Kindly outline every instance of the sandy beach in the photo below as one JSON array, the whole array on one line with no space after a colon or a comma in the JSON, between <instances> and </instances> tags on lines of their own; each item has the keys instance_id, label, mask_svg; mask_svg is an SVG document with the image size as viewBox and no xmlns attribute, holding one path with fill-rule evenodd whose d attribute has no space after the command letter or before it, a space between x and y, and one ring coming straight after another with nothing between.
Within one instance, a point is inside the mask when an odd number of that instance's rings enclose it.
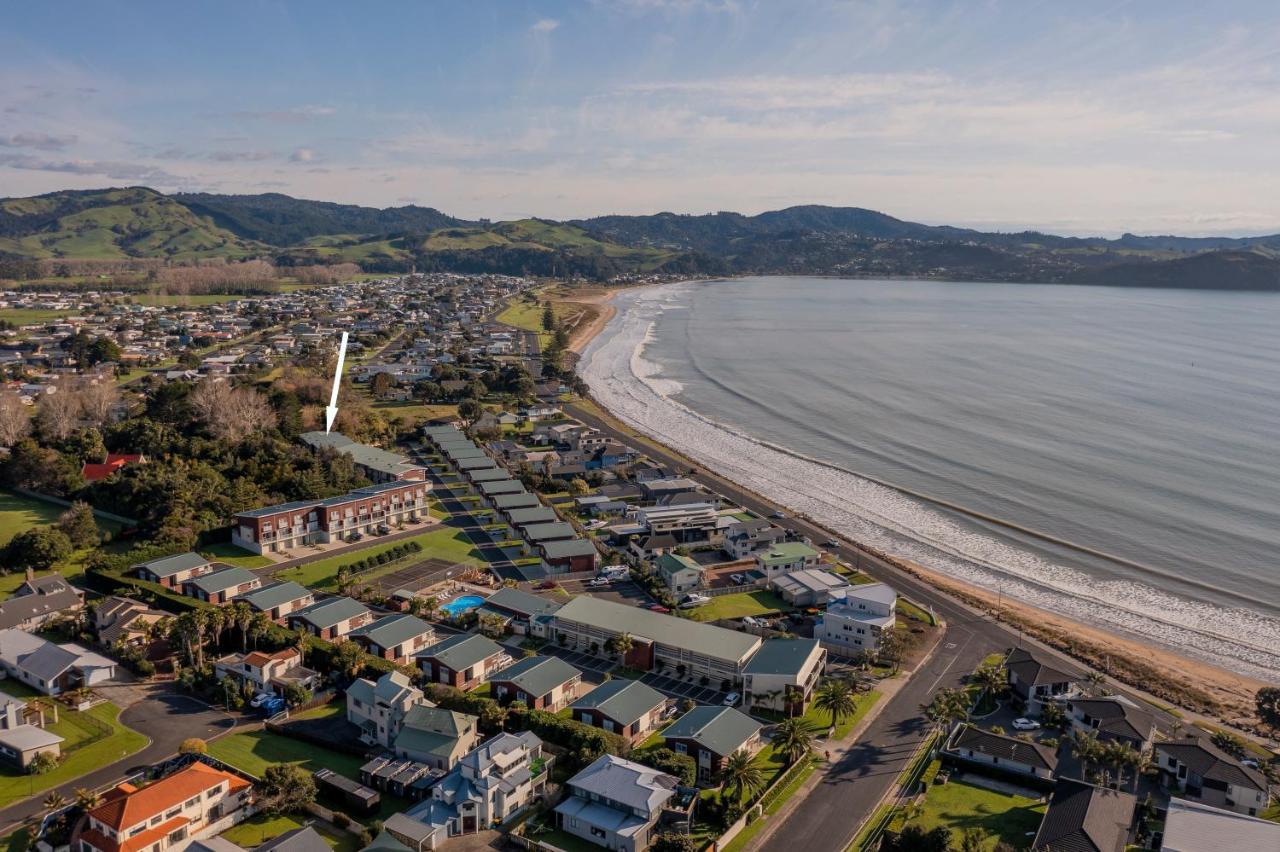
<instances>
[{"instance_id":1,"label":"sandy beach","mask_svg":"<svg viewBox=\"0 0 1280 852\"><path fill-rule=\"evenodd\" d=\"M1113 633L1006 597L998 601L995 594L888 554L892 561L930 585L971 606L996 611L997 603L1005 621L1026 626L1027 634L1067 652L1088 664L1098 661L1098 667L1106 669L1109 675L1133 688L1149 693L1162 691L1152 688L1157 678L1167 686L1195 688L1220 706L1215 716L1222 722L1248 729L1255 728L1254 693L1266 683L1181 655L1169 649ZM579 354L605 327L618 310L609 303L616 291L594 291L566 300L597 308L596 315L574 327L570 348ZM594 407L616 430L634 434L637 430L619 421L597 403ZM645 436L646 440L684 458L683 452ZM751 490L766 504L774 502ZM1163 699L1158 703L1168 703L1168 688ZM1188 709L1197 712L1196 701ZM1127 667L1122 661L1133 661Z\"/></svg>"},{"instance_id":2,"label":"sandy beach","mask_svg":"<svg viewBox=\"0 0 1280 852\"><path fill-rule=\"evenodd\" d=\"M575 323L570 335L569 351L580 354L588 343L601 332L616 313L616 308L608 302L612 300L615 291L600 289L573 291L573 298L561 300L563 304L581 307L582 314Z\"/></svg>"}]
</instances>

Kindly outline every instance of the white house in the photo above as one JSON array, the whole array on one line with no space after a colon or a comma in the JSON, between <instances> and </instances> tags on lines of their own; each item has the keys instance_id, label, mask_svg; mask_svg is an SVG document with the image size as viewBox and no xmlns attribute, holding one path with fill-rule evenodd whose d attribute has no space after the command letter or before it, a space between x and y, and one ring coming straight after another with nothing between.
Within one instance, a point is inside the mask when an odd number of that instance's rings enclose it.
<instances>
[{"instance_id":1,"label":"white house","mask_svg":"<svg viewBox=\"0 0 1280 852\"><path fill-rule=\"evenodd\" d=\"M430 705L422 691L413 685L409 677L400 672L394 671L382 675L376 682L366 679L357 679L346 689L346 719L362 731L362 738L388 749L392 747L411 708Z\"/></svg>"},{"instance_id":2,"label":"white house","mask_svg":"<svg viewBox=\"0 0 1280 852\"><path fill-rule=\"evenodd\" d=\"M555 808L557 823L565 832L610 850L621 852L641 852L648 847L665 806L675 796L678 779L666 773L606 753L566 782L569 796Z\"/></svg>"},{"instance_id":3,"label":"white house","mask_svg":"<svg viewBox=\"0 0 1280 852\"><path fill-rule=\"evenodd\" d=\"M897 595L893 589L882 583L851 586L846 592L844 600L829 605L822 618L815 624L814 637L832 651L852 656L875 652L879 646L879 638L884 631L892 629L895 623Z\"/></svg>"}]
</instances>

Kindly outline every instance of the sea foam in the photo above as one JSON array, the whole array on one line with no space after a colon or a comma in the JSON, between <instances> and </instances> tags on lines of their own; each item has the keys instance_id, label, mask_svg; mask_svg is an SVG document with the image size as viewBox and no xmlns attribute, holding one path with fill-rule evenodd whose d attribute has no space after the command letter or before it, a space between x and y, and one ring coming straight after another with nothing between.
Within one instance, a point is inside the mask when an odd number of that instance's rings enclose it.
<instances>
[{"instance_id":1,"label":"sea foam","mask_svg":"<svg viewBox=\"0 0 1280 852\"><path fill-rule=\"evenodd\" d=\"M918 562L930 569L1090 624L1127 633L1246 675L1273 681L1280 673L1280 620L1243 608L1227 608L1179 597L1140 582L1101 580L963 524L951 515L891 488L825 462L809 458L705 416L672 397L685 390L681 383L661 375L661 365L644 356L662 312L682 308L690 282L622 292L615 301L618 312L585 352L578 369L597 400L619 418L722 475L854 539Z\"/></svg>"}]
</instances>

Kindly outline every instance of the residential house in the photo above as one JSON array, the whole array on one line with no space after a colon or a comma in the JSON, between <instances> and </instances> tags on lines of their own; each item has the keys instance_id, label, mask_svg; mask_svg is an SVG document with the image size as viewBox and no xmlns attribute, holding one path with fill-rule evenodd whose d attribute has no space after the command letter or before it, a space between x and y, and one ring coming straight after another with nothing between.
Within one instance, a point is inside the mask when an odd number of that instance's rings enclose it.
<instances>
[{"instance_id":1,"label":"residential house","mask_svg":"<svg viewBox=\"0 0 1280 852\"><path fill-rule=\"evenodd\" d=\"M42 715L40 726L28 722L27 702L0 691L0 758L20 770L25 770L39 754L50 754L57 758L61 753L61 748L64 738L45 729Z\"/></svg>"},{"instance_id":2,"label":"residential house","mask_svg":"<svg viewBox=\"0 0 1280 852\"><path fill-rule=\"evenodd\" d=\"M114 678L116 671L116 662L74 643L58 644L46 641L32 634L16 629L2 629L0 633L0 666L8 676L24 683L48 695L56 695L79 688L100 685Z\"/></svg>"},{"instance_id":3,"label":"residential house","mask_svg":"<svg viewBox=\"0 0 1280 852\"><path fill-rule=\"evenodd\" d=\"M1133 794L1100 787L1070 778L1059 778L1031 848L1037 852L1078 852L1084 850L1100 852L1124 852L1133 834L1132 826L1137 800Z\"/></svg>"},{"instance_id":4,"label":"residential house","mask_svg":"<svg viewBox=\"0 0 1280 852\"><path fill-rule=\"evenodd\" d=\"M252 784L243 778L200 762L195 762L173 774L142 787L126 782L107 792L98 805L88 810L78 852L164 852L169 848L182 849L192 840L220 833L252 813Z\"/></svg>"},{"instance_id":5,"label":"residential house","mask_svg":"<svg viewBox=\"0 0 1280 852\"><path fill-rule=\"evenodd\" d=\"M524 658L503 669L500 673L490 678L494 698L504 706L517 701L522 702L530 708L554 713L566 706L572 701L577 687L581 682L581 671L556 656L533 656Z\"/></svg>"},{"instance_id":6,"label":"residential house","mask_svg":"<svg viewBox=\"0 0 1280 852\"><path fill-rule=\"evenodd\" d=\"M302 629L320 638L332 641L341 639L351 632L372 621L374 617L372 612L359 602L347 597L331 597L290 613L287 618L290 629Z\"/></svg>"},{"instance_id":7,"label":"residential house","mask_svg":"<svg viewBox=\"0 0 1280 852\"><path fill-rule=\"evenodd\" d=\"M565 540L560 540L538 543L537 550L541 558L541 566L547 574L552 575L592 572L596 570L598 561L598 551L593 543L587 539L576 538Z\"/></svg>"},{"instance_id":8,"label":"residential house","mask_svg":"<svg viewBox=\"0 0 1280 852\"><path fill-rule=\"evenodd\" d=\"M26 578L8 598L0 603L0 629L35 630L54 618L73 615L84 608L84 593L71 585L58 573L48 574L38 578L28 569Z\"/></svg>"},{"instance_id":9,"label":"residential house","mask_svg":"<svg viewBox=\"0 0 1280 852\"><path fill-rule=\"evenodd\" d=\"M680 619L641 608L585 595L576 597L566 603L554 614L550 638L558 640L561 635L568 646L598 655L607 648L609 640L624 633L630 636L632 645L624 660L625 665L643 671L661 669L697 677L705 676L714 684L727 689L740 682L745 665L762 643L759 637L686 619Z\"/></svg>"},{"instance_id":10,"label":"residential house","mask_svg":"<svg viewBox=\"0 0 1280 852\"><path fill-rule=\"evenodd\" d=\"M103 463L83 463L81 474L85 481L91 483L105 480L117 471L130 464L142 464L146 462L145 454L130 454L108 453Z\"/></svg>"},{"instance_id":11,"label":"residential house","mask_svg":"<svg viewBox=\"0 0 1280 852\"><path fill-rule=\"evenodd\" d=\"M620 735L633 744L642 740L657 727L668 704L666 697L648 685L636 680L618 677L607 681L578 698L570 707L572 719Z\"/></svg>"},{"instance_id":12,"label":"residential house","mask_svg":"<svg viewBox=\"0 0 1280 852\"><path fill-rule=\"evenodd\" d=\"M248 603L255 612L264 612L275 622L284 623L290 615L315 603L315 597L311 590L293 581L278 581L238 596L238 600Z\"/></svg>"},{"instance_id":13,"label":"residential house","mask_svg":"<svg viewBox=\"0 0 1280 852\"><path fill-rule=\"evenodd\" d=\"M679 544L696 544L710 541L713 533L717 528L718 515L716 506L713 502L702 501L693 503L672 506L666 505L642 506L633 510L630 518L646 529L650 536L670 535Z\"/></svg>"},{"instance_id":14,"label":"residential house","mask_svg":"<svg viewBox=\"0 0 1280 852\"><path fill-rule=\"evenodd\" d=\"M526 633L532 620L539 616L548 616L553 614L563 605L558 601L532 594L515 588L502 588L486 599L479 612L495 615L508 621L517 633Z\"/></svg>"},{"instance_id":15,"label":"residential house","mask_svg":"<svg viewBox=\"0 0 1280 852\"><path fill-rule=\"evenodd\" d=\"M244 568L227 566L184 581L181 588L184 595L214 604L222 604L261 587L261 577Z\"/></svg>"},{"instance_id":16,"label":"residential house","mask_svg":"<svg viewBox=\"0 0 1280 852\"><path fill-rule=\"evenodd\" d=\"M776 577L769 583L774 591L789 604L796 607L823 607L846 598L850 585L844 578L834 572L821 569L804 569Z\"/></svg>"},{"instance_id":17,"label":"residential house","mask_svg":"<svg viewBox=\"0 0 1280 852\"><path fill-rule=\"evenodd\" d=\"M478 717L426 704L418 704L410 708L394 741L393 748L396 755L446 772L454 768L462 756L474 748L479 738Z\"/></svg>"},{"instance_id":18,"label":"residential house","mask_svg":"<svg viewBox=\"0 0 1280 852\"><path fill-rule=\"evenodd\" d=\"M786 531L763 518L736 522L728 527L723 535L722 550L733 559L739 560L751 558L759 551L766 551L786 541Z\"/></svg>"},{"instance_id":19,"label":"residential house","mask_svg":"<svg viewBox=\"0 0 1280 852\"><path fill-rule=\"evenodd\" d=\"M803 715L811 701L819 680L826 668L827 652L816 639L792 638L776 638L765 640L743 669L743 706L781 712L788 716Z\"/></svg>"},{"instance_id":20,"label":"residential house","mask_svg":"<svg viewBox=\"0 0 1280 852\"><path fill-rule=\"evenodd\" d=\"M308 824L285 832L253 848L255 852L331 852L332 848L323 836L309 822ZM215 849L210 852L224 852L224 850ZM213 838L210 840L222 840L222 838ZM200 841L205 844L211 841ZM226 852L234 852L234 850L226 850Z\"/></svg>"},{"instance_id":21,"label":"residential house","mask_svg":"<svg viewBox=\"0 0 1280 852\"><path fill-rule=\"evenodd\" d=\"M613 755L604 754L565 783L569 795L555 808L557 826L567 833L609 850L620 852L643 852L650 844L668 802L677 794L678 779L671 775Z\"/></svg>"},{"instance_id":22,"label":"residential house","mask_svg":"<svg viewBox=\"0 0 1280 852\"><path fill-rule=\"evenodd\" d=\"M690 710L662 732L667 746L678 753L686 754L693 758L697 767L698 784L704 786L714 783L726 758L739 750L754 753L762 746L761 733L763 726L749 716L731 707L700 705Z\"/></svg>"},{"instance_id":23,"label":"residential house","mask_svg":"<svg viewBox=\"0 0 1280 852\"><path fill-rule=\"evenodd\" d=\"M702 587L704 583L704 568L691 557L668 553L659 557L654 564L654 569L670 593L679 596Z\"/></svg>"},{"instance_id":24,"label":"residential house","mask_svg":"<svg viewBox=\"0 0 1280 852\"><path fill-rule=\"evenodd\" d=\"M1049 658L1043 651L1024 648L1017 648L1010 652L1006 660L1006 669L1011 692L1026 704L1028 713L1039 714L1044 704L1054 699L1064 698L1078 694L1083 675L1077 671Z\"/></svg>"},{"instance_id":25,"label":"residential house","mask_svg":"<svg viewBox=\"0 0 1280 852\"><path fill-rule=\"evenodd\" d=\"M1163 830L1161 852L1203 852L1207 850L1254 850L1280 849L1280 822L1245 816L1238 813L1174 797L1169 802Z\"/></svg>"},{"instance_id":26,"label":"residential house","mask_svg":"<svg viewBox=\"0 0 1280 852\"><path fill-rule=\"evenodd\" d=\"M895 626L897 593L883 582L850 586L843 599L830 604L821 618L815 623L814 636L830 650L841 655L856 656L865 653L875 653L879 647L881 635Z\"/></svg>"},{"instance_id":27,"label":"residential house","mask_svg":"<svg viewBox=\"0 0 1280 852\"><path fill-rule=\"evenodd\" d=\"M236 513L231 536L234 545L255 553L285 552L311 544L353 540L355 536L374 534L379 528L390 528L428 517L427 507L430 482L409 479L388 481L355 490L344 495L316 500L297 501Z\"/></svg>"},{"instance_id":28,"label":"residential house","mask_svg":"<svg viewBox=\"0 0 1280 852\"><path fill-rule=\"evenodd\" d=\"M512 659L504 648L489 638L476 634L457 634L425 649L416 655L428 682L446 684L464 690L469 690L487 681L500 670L511 663Z\"/></svg>"},{"instance_id":29,"label":"residential house","mask_svg":"<svg viewBox=\"0 0 1280 852\"><path fill-rule=\"evenodd\" d=\"M349 637L363 645L369 654L399 663L403 663L436 641L435 631L429 623L411 614L396 614L386 616L352 631Z\"/></svg>"},{"instance_id":30,"label":"residential house","mask_svg":"<svg viewBox=\"0 0 1280 852\"><path fill-rule=\"evenodd\" d=\"M118 596L111 596L102 600L94 609L94 627L100 643L108 648L113 647L119 642L134 646L146 644L153 633L156 622L172 617L170 613L150 607L134 599Z\"/></svg>"},{"instance_id":31,"label":"residential house","mask_svg":"<svg viewBox=\"0 0 1280 852\"><path fill-rule=\"evenodd\" d=\"M289 686L296 685L305 689L310 689L319 682L319 677L316 672L302 665L302 655L296 647L290 647L271 653L259 651L229 654L215 661L215 673L218 678L229 677L243 684L247 684L258 692L267 692L282 695Z\"/></svg>"},{"instance_id":32,"label":"residential house","mask_svg":"<svg viewBox=\"0 0 1280 852\"><path fill-rule=\"evenodd\" d=\"M349 722L359 728L365 741L387 748L392 747L405 718L413 707L429 704L422 691L413 685L409 677L397 670L383 674L377 681L362 678L354 681L346 690L346 717Z\"/></svg>"},{"instance_id":33,"label":"residential house","mask_svg":"<svg viewBox=\"0 0 1280 852\"><path fill-rule=\"evenodd\" d=\"M404 456L375 447L355 442L341 433L312 431L299 435L300 440L315 450L328 449L351 457L357 469L372 481L378 483L408 480L424 480L426 469Z\"/></svg>"},{"instance_id":34,"label":"residential house","mask_svg":"<svg viewBox=\"0 0 1280 852\"><path fill-rule=\"evenodd\" d=\"M214 567L207 559L193 552L187 552L157 559L131 566L131 570L144 580L157 583L171 589L178 589L188 580L213 571Z\"/></svg>"},{"instance_id":35,"label":"residential house","mask_svg":"<svg viewBox=\"0 0 1280 852\"><path fill-rule=\"evenodd\" d=\"M1122 696L1109 696L1099 698L1073 697L1066 700L1065 708L1074 727L1083 730L1094 730L1101 741L1126 743L1141 753L1150 747L1156 731L1156 720L1153 714L1142 709L1134 702Z\"/></svg>"},{"instance_id":36,"label":"residential house","mask_svg":"<svg viewBox=\"0 0 1280 852\"><path fill-rule=\"evenodd\" d=\"M1052 781L1056 772L1058 761L1056 751L1042 744L984 730L975 726L961 723L957 725L950 735L943 749L943 754L968 763L994 767L1002 771Z\"/></svg>"},{"instance_id":37,"label":"residential house","mask_svg":"<svg viewBox=\"0 0 1280 852\"><path fill-rule=\"evenodd\" d=\"M1178 791L1181 797L1255 817L1266 807L1269 796L1269 786L1266 778L1259 770L1243 765L1239 760L1224 752L1207 739L1192 736L1181 740L1156 743L1154 747L1156 763L1161 775L1161 783L1169 789Z\"/></svg>"},{"instance_id":38,"label":"residential house","mask_svg":"<svg viewBox=\"0 0 1280 852\"><path fill-rule=\"evenodd\" d=\"M502 733L463 756L451 772L431 788L431 796L403 813L394 815L385 821L384 830L391 838L413 850L433 850L439 848L448 838L486 830L512 817L537 798L545 787L550 759L543 756L541 740L530 731L518 734Z\"/></svg>"},{"instance_id":39,"label":"residential house","mask_svg":"<svg viewBox=\"0 0 1280 852\"><path fill-rule=\"evenodd\" d=\"M798 571L816 568L821 556L819 551L801 542L783 542L775 545L766 550L757 551L754 555L758 570L769 580Z\"/></svg>"}]
</instances>

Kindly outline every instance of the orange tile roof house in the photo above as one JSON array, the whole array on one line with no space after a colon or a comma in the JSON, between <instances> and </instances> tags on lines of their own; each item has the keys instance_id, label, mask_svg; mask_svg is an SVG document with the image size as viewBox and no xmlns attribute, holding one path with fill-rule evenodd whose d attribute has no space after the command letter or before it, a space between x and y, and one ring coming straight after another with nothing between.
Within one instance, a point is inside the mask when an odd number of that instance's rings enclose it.
<instances>
[{"instance_id":1,"label":"orange tile roof house","mask_svg":"<svg viewBox=\"0 0 1280 852\"><path fill-rule=\"evenodd\" d=\"M108 453L104 463L85 463L82 468L82 476L88 482L96 482L108 478L115 472L128 464L141 464L147 462L144 454L124 454Z\"/></svg>"},{"instance_id":2,"label":"orange tile roof house","mask_svg":"<svg viewBox=\"0 0 1280 852\"><path fill-rule=\"evenodd\" d=\"M181 770L141 788L124 782L104 795L103 802L89 811L87 826L81 833L79 852L160 852L174 846L185 846L190 840L223 831L249 815L252 793L250 782L234 774L197 762Z\"/></svg>"}]
</instances>

